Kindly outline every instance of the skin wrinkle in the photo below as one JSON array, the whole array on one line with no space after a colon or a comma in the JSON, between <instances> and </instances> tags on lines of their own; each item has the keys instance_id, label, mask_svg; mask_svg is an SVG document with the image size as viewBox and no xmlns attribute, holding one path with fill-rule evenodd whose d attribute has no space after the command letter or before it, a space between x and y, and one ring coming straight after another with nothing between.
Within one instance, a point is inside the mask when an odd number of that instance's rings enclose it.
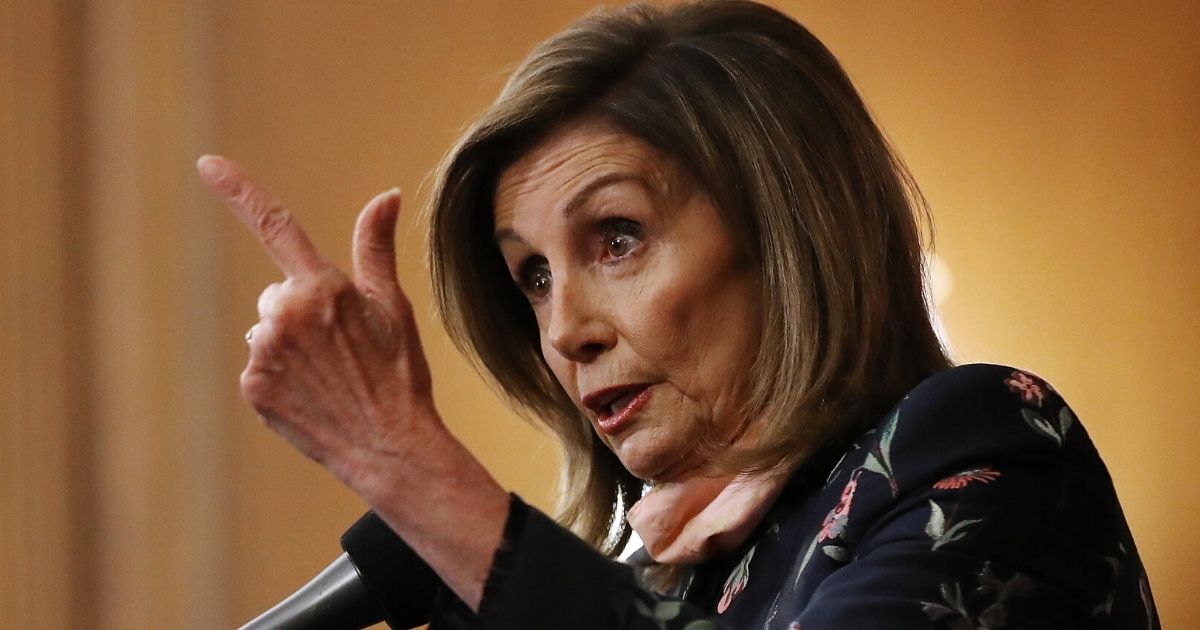
<instances>
[{"instance_id":1,"label":"skin wrinkle","mask_svg":"<svg viewBox=\"0 0 1200 630\"><path fill-rule=\"evenodd\" d=\"M615 435L597 434L635 476L655 483L678 478L703 468L695 447L705 438L732 439L745 427L744 419L738 416L750 390L741 377L748 373L759 343L761 307L752 270L705 193L674 164L665 161L645 143L596 121L585 121L560 129L501 174L496 190L494 222L498 244L514 278L533 255L543 258L551 280L549 294L531 299L541 335L543 357L568 395L580 408L582 397L607 386L643 382L651 383L651 397L646 407ZM640 243L621 259L605 259L604 222L620 218L638 222ZM585 409L585 414L597 427L595 414Z\"/></svg>"}]
</instances>

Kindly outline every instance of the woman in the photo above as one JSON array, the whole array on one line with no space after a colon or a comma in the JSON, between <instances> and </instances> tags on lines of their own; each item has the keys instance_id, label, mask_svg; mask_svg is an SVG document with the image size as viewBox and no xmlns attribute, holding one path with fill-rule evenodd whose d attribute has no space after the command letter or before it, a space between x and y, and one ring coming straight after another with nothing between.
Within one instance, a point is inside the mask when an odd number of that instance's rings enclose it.
<instances>
[{"instance_id":1,"label":"woman","mask_svg":"<svg viewBox=\"0 0 1200 630\"><path fill-rule=\"evenodd\" d=\"M502 490L439 420L408 303L396 282L392 238L400 200L393 190L367 203L355 228L353 277L328 265L280 205L223 158L202 158L200 173L262 241L288 279L263 291L241 389L270 426L353 489L430 565L447 588L432 612L435 627L671 628L1152 627L1158 625L1144 574L1103 464L1070 409L1046 382L1000 365L951 367L931 328L923 297L919 228L920 198L836 61L802 26L769 8L741 1L658 8L633 7L593 16L539 46L443 163L432 205L430 257L438 302L451 335L517 407L555 430L566 454L561 521L579 535L573 536ZM636 570L610 560L627 540L626 516L645 544Z\"/></svg>"}]
</instances>

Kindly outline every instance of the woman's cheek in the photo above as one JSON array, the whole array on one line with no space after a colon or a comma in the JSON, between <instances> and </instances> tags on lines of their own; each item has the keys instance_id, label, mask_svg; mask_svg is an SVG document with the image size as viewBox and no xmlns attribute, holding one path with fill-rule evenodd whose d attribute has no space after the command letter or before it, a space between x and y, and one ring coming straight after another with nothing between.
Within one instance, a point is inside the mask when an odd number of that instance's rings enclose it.
<instances>
[{"instance_id":1,"label":"woman's cheek","mask_svg":"<svg viewBox=\"0 0 1200 630\"><path fill-rule=\"evenodd\" d=\"M689 295L688 288L673 278L651 277L632 292L634 299L628 301L622 310L628 336L641 356L654 363L657 368L669 372L696 365L703 357L702 347L697 347L697 337L694 323L698 308L703 309L702 300L698 300Z\"/></svg>"}]
</instances>

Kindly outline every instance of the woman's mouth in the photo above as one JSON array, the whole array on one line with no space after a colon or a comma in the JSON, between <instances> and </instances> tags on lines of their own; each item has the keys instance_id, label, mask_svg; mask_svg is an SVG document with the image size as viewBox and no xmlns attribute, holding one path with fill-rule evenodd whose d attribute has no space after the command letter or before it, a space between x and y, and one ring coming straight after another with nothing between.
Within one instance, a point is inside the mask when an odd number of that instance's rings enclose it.
<instances>
[{"instance_id":1,"label":"woman's mouth","mask_svg":"<svg viewBox=\"0 0 1200 630\"><path fill-rule=\"evenodd\" d=\"M596 414L596 425L607 434L617 433L624 426L643 408L650 399L650 390L649 385L637 385L630 388L615 388L589 395L583 403Z\"/></svg>"}]
</instances>

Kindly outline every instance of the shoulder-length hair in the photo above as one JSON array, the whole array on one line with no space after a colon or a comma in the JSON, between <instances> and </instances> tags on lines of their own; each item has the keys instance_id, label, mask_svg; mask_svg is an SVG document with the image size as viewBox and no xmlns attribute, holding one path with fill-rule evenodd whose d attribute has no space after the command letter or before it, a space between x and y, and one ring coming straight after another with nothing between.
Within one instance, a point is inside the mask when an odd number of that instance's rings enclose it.
<instances>
[{"instance_id":1,"label":"shoulder-length hair","mask_svg":"<svg viewBox=\"0 0 1200 630\"><path fill-rule=\"evenodd\" d=\"M664 8L637 5L591 15L538 46L512 75L499 97L466 132L440 165L430 206L429 256L436 302L451 338L517 409L555 432L565 452L558 519L601 550L614 555L627 537L622 511L641 495L641 482L625 471L559 385L541 355L538 327L530 307L511 279L493 238L493 200L498 174L564 123L593 116L649 143L696 179L722 214L726 225L756 265L762 294L762 343L753 367L750 411L759 423L760 447L736 450L700 444L729 469L758 472L794 465L853 439L922 379L950 364L931 326L925 300L919 219L927 219L927 209L906 168L891 149L832 53L801 25L774 9L748 1L690 3Z\"/></svg>"}]
</instances>

